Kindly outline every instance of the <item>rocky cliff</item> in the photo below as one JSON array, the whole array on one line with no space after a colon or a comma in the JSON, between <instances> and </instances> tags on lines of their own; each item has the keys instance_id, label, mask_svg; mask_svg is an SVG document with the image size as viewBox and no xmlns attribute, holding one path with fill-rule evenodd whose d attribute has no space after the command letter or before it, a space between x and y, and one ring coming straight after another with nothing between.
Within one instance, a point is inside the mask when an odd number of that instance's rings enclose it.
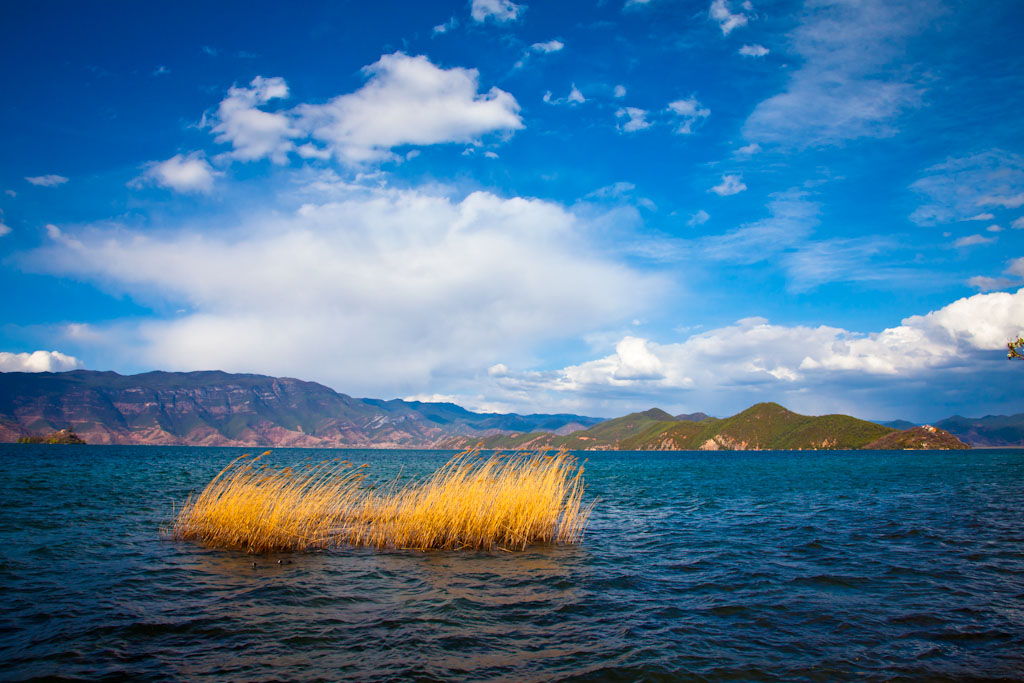
<instances>
[{"instance_id":1,"label":"rocky cliff","mask_svg":"<svg viewBox=\"0 0 1024 683\"><path fill-rule=\"evenodd\" d=\"M543 430L568 432L596 424L600 419L574 415L514 415L474 413L451 403L428 403L353 398L316 383L293 379L212 371L183 373L155 372L129 376L80 370L61 373L0 373L0 441L13 442L21 437L45 435L60 429L72 428L90 444L142 444L231 446L320 447L433 447L443 439L457 434L479 439L497 433Z\"/></svg>"}]
</instances>

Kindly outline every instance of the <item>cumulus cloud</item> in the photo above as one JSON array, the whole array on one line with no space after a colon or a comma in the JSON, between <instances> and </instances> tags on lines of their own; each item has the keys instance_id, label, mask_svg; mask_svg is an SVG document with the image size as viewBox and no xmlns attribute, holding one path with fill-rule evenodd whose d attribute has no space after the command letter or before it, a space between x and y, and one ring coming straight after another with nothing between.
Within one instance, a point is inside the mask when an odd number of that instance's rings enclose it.
<instances>
[{"instance_id":1,"label":"cumulus cloud","mask_svg":"<svg viewBox=\"0 0 1024 683\"><path fill-rule=\"evenodd\" d=\"M2 210L0 210L0 237L4 236L10 233L12 229L4 223L4 215Z\"/></svg>"},{"instance_id":2,"label":"cumulus cloud","mask_svg":"<svg viewBox=\"0 0 1024 683\"><path fill-rule=\"evenodd\" d=\"M572 84L571 90L567 98L567 102L574 104L581 104L586 101L581 91L577 88L575 84Z\"/></svg>"},{"instance_id":3,"label":"cumulus cloud","mask_svg":"<svg viewBox=\"0 0 1024 683\"><path fill-rule=\"evenodd\" d=\"M998 149L994 149L962 157L952 157L927 169L921 177L911 185L911 189L926 199L910 216L911 220L920 225L934 225L958 221L992 220L996 216L990 211L978 211L985 207L1015 208L1024 203L1024 156Z\"/></svg>"},{"instance_id":4,"label":"cumulus cloud","mask_svg":"<svg viewBox=\"0 0 1024 683\"><path fill-rule=\"evenodd\" d=\"M727 0L713 0L709 9L709 17L718 23L724 37L737 28L744 26L748 23L748 17L742 13L733 13L730 9Z\"/></svg>"},{"instance_id":5,"label":"cumulus cloud","mask_svg":"<svg viewBox=\"0 0 1024 683\"><path fill-rule=\"evenodd\" d=\"M757 317L742 319L734 324L695 334L678 343L661 344L635 336L623 336L610 355L545 373L506 372L495 381L508 389L585 397L631 396L656 397L679 396L678 392L693 393L705 406L726 401L735 410L759 400L776 400L786 394L796 403L821 400L823 386L858 388L855 401L862 401L867 390L878 400L902 381L910 383L926 377L931 387L945 376L962 383L960 371L974 367L986 358L1004 363L1005 342L1019 334L1024 323L1024 288L1012 293L979 294L961 299L928 314L906 317L900 325L878 332L862 333L831 326L778 325Z\"/></svg>"},{"instance_id":6,"label":"cumulus cloud","mask_svg":"<svg viewBox=\"0 0 1024 683\"><path fill-rule=\"evenodd\" d=\"M646 120L647 110L634 107L624 107L616 111L616 118L627 119L618 126L620 130L626 132L633 132L649 128L652 124Z\"/></svg>"},{"instance_id":7,"label":"cumulus cloud","mask_svg":"<svg viewBox=\"0 0 1024 683\"><path fill-rule=\"evenodd\" d=\"M48 174L46 175L31 177L27 177L24 179L34 186L50 187L54 187L68 182L69 178L54 174Z\"/></svg>"},{"instance_id":8,"label":"cumulus cloud","mask_svg":"<svg viewBox=\"0 0 1024 683\"><path fill-rule=\"evenodd\" d=\"M301 132L285 113L265 111L261 108L273 100L289 98L289 91L286 82L280 77L266 78L258 76L251 81L250 87L232 87L217 109L216 122L212 129L218 142L231 144L234 150L226 155L236 160L247 161L268 158L279 164L287 163L288 153L294 149L293 139L300 136Z\"/></svg>"},{"instance_id":9,"label":"cumulus cloud","mask_svg":"<svg viewBox=\"0 0 1024 683\"><path fill-rule=\"evenodd\" d=\"M206 160L201 152L194 152L187 155L178 154L164 161L150 163L140 178L132 183L138 185L150 183L184 193L209 193L213 187L214 178L218 174Z\"/></svg>"},{"instance_id":10,"label":"cumulus cloud","mask_svg":"<svg viewBox=\"0 0 1024 683\"><path fill-rule=\"evenodd\" d=\"M409 56L399 52L384 56L363 71L369 77L366 84L354 93L339 96L321 105L306 104L297 108L301 126L316 139L326 144L338 159L346 163L358 163L389 158L392 148L403 145L429 145L447 143L472 143L487 133L516 131L523 127L518 104L512 95L495 87L482 94L478 92L479 73L475 70L456 67L445 69L436 66L423 56Z\"/></svg>"},{"instance_id":11,"label":"cumulus cloud","mask_svg":"<svg viewBox=\"0 0 1024 683\"><path fill-rule=\"evenodd\" d=\"M1011 228L1016 229L1024 229L1024 215L1014 220L1011 224Z\"/></svg>"},{"instance_id":12,"label":"cumulus cloud","mask_svg":"<svg viewBox=\"0 0 1024 683\"><path fill-rule=\"evenodd\" d=\"M754 57L762 57L767 55L770 51L762 45L756 44L751 45L743 45L738 51L739 54L743 56Z\"/></svg>"},{"instance_id":13,"label":"cumulus cloud","mask_svg":"<svg viewBox=\"0 0 1024 683\"><path fill-rule=\"evenodd\" d=\"M501 23L513 21L519 17L525 6L516 4L508 0L472 0L471 9L471 17L478 23L483 22L489 19Z\"/></svg>"},{"instance_id":14,"label":"cumulus cloud","mask_svg":"<svg viewBox=\"0 0 1024 683\"><path fill-rule=\"evenodd\" d=\"M862 137L888 137L897 133L895 122L900 113L920 102L920 89L898 71L889 68L889 64L903 55L907 41L938 11L937 5L926 0L845 2L840 0L826 0L810 5L801 24L788 36L793 49L804 63L793 71L785 90L759 103L744 124L743 132L748 139L799 148L837 145Z\"/></svg>"},{"instance_id":15,"label":"cumulus cloud","mask_svg":"<svg viewBox=\"0 0 1024 683\"><path fill-rule=\"evenodd\" d=\"M83 367L83 363L78 359L72 356L66 355L58 351L48 351L38 350L31 353L20 353L0 352L0 372L58 372L76 369Z\"/></svg>"},{"instance_id":16,"label":"cumulus cloud","mask_svg":"<svg viewBox=\"0 0 1024 683\"><path fill-rule=\"evenodd\" d=\"M694 124L706 118L711 114L710 110L700 104L696 98L692 97L687 99L670 102L667 109L681 119L675 130L676 134L691 134Z\"/></svg>"},{"instance_id":17,"label":"cumulus cloud","mask_svg":"<svg viewBox=\"0 0 1024 683\"><path fill-rule=\"evenodd\" d=\"M624 85L619 84L614 87L613 92L613 96L616 98L621 98L625 96L627 91Z\"/></svg>"},{"instance_id":18,"label":"cumulus cloud","mask_svg":"<svg viewBox=\"0 0 1024 683\"><path fill-rule=\"evenodd\" d=\"M71 234L55 231L52 244L27 256L23 264L28 269L85 278L163 308L182 309L181 315L139 323L124 339L122 353L142 363L173 369L208 368L322 378L347 391L396 395L427 390L435 373L480 371L549 339L575 335L637 314L638 302L655 301L665 282L610 260L594 250L590 224L557 204L536 199L499 197L482 191L460 198L408 190L355 187L326 179L323 190L331 200L308 203L287 216L264 210L237 226L158 233L100 226Z\"/></svg>"},{"instance_id":19,"label":"cumulus cloud","mask_svg":"<svg viewBox=\"0 0 1024 683\"><path fill-rule=\"evenodd\" d=\"M736 174L723 174L721 183L709 189L720 196L729 196L737 194L746 190L747 186L743 183L740 175Z\"/></svg>"},{"instance_id":20,"label":"cumulus cloud","mask_svg":"<svg viewBox=\"0 0 1024 683\"><path fill-rule=\"evenodd\" d=\"M424 56L410 56L397 51L362 69L368 81L357 91L337 96L322 104L301 104L289 110L266 111L272 101L289 97L288 84L281 78L256 77L247 88L232 87L214 115L212 129L218 142L232 144L233 150L223 156L245 162L265 158L283 164L293 152L304 158L334 158L351 165L394 158L393 148L405 145L428 145L448 143L475 143L486 133L507 133L524 128L514 96L493 86L487 93L478 92L478 72L474 69L436 67Z\"/></svg>"}]
</instances>

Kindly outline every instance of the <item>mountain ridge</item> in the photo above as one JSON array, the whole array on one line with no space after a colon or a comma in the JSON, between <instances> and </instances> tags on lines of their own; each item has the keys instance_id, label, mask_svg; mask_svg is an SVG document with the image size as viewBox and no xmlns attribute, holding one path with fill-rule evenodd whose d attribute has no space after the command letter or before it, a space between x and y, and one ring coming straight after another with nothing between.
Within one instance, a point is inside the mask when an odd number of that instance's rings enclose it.
<instances>
[{"instance_id":1,"label":"mountain ridge","mask_svg":"<svg viewBox=\"0 0 1024 683\"><path fill-rule=\"evenodd\" d=\"M78 370L56 373L0 373L0 442L11 442L71 427L92 444L134 444L307 447L461 448L481 442L487 447L508 448L564 447L585 450L620 448L633 450L791 448L858 448L912 423L903 421L869 422L844 415L802 416L774 403L761 403L724 419L697 413L674 415L657 408L609 419L567 414L528 414L475 413L454 403L355 398L314 382L285 377L217 371L174 372L154 371L128 376L109 371ZM981 447L1024 447L1024 414L968 418L953 415L932 425L971 445ZM928 434L920 438L888 439L885 443L953 443Z\"/></svg>"},{"instance_id":2,"label":"mountain ridge","mask_svg":"<svg viewBox=\"0 0 1024 683\"><path fill-rule=\"evenodd\" d=\"M574 450L723 450L828 450L874 448L969 448L954 436L940 429L915 427L912 434L846 415L805 416L793 412L776 403L758 403L728 418L707 418L698 422L678 418L656 419L669 414L653 409L606 421L587 429L563 436L544 434L493 435L479 442L486 448L568 448ZM456 448L474 445L464 437L453 437L441 443Z\"/></svg>"},{"instance_id":3,"label":"mountain ridge","mask_svg":"<svg viewBox=\"0 0 1024 683\"><path fill-rule=\"evenodd\" d=\"M261 375L207 371L180 373L157 371L135 375L77 370L59 373L0 373L0 442L35 436L71 427L90 444L132 444L306 447L435 447L440 439L455 435L481 437L510 431L545 429L570 430L599 424L601 418L573 415L475 413L454 404L354 398L314 382Z\"/></svg>"}]
</instances>

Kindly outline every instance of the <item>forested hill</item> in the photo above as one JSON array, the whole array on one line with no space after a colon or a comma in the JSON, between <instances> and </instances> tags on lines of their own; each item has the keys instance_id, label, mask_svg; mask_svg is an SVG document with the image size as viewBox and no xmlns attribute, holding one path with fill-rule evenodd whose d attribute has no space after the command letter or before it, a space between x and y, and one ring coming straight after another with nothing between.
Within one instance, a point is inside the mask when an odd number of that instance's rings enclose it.
<instances>
[{"instance_id":1,"label":"forested hill","mask_svg":"<svg viewBox=\"0 0 1024 683\"><path fill-rule=\"evenodd\" d=\"M888 435L903 433L896 429L844 415L803 416L774 403L760 403L729 418L721 419L710 417L695 421L688 416L673 417L664 411L653 409L602 422L592 427L566 435L535 433L492 436L482 441L486 448L541 448L564 447L575 450L749 450L794 449L808 450L878 448L931 448L968 447L942 429L924 430L923 436L915 434L915 438L879 440ZM470 444L466 438L451 438L441 443L446 446L460 447Z\"/></svg>"}]
</instances>

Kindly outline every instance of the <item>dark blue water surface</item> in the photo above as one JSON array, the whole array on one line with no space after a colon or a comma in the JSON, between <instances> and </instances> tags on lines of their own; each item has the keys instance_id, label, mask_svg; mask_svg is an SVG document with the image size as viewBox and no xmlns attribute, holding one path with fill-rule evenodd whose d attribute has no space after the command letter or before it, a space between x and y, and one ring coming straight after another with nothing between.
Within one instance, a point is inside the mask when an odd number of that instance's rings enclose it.
<instances>
[{"instance_id":1,"label":"dark blue water surface","mask_svg":"<svg viewBox=\"0 0 1024 683\"><path fill-rule=\"evenodd\" d=\"M1024 451L908 452L587 453L588 495L600 498L582 545L536 547L522 553L343 550L282 556L252 556L161 539L160 531L189 492L200 488L241 450L237 449L0 445L3 472L0 514L0 678L300 680L483 679L550 680L992 680L1024 677ZM451 453L406 451L315 451L371 464L371 477L422 474L442 463ZM270 457L279 464L300 460L311 451L279 450Z\"/></svg>"}]
</instances>

